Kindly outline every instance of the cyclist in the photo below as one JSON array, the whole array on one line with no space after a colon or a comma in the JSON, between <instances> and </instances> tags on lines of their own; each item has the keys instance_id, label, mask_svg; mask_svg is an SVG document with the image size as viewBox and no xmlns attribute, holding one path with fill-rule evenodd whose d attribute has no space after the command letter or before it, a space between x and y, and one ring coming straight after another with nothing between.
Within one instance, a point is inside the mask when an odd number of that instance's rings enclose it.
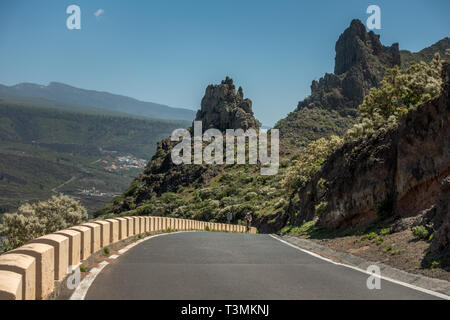
<instances>
[{"instance_id":1,"label":"cyclist","mask_svg":"<svg viewBox=\"0 0 450 320\"><path fill-rule=\"evenodd\" d=\"M246 223L246 232L249 232L250 230L251 225L252 221L252 216L250 212L247 212L246 217L245 215Z\"/></svg>"}]
</instances>

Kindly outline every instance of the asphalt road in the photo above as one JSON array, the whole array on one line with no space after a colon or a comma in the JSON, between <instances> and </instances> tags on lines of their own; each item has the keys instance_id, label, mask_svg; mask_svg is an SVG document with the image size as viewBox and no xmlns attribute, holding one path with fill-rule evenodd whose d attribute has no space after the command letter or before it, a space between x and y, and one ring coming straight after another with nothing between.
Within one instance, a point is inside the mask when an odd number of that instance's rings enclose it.
<instances>
[{"instance_id":1,"label":"asphalt road","mask_svg":"<svg viewBox=\"0 0 450 320\"><path fill-rule=\"evenodd\" d=\"M205 232L187 232L166 235L150 239L134 247L102 270L87 292L86 299L205 299L209 300L220 299L226 300L257 299L436 299L436 297L382 279L380 290L368 290L366 284L367 274L342 266L336 265L293 248L267 235L259 235Z\"/></svg>"}]
</instances>

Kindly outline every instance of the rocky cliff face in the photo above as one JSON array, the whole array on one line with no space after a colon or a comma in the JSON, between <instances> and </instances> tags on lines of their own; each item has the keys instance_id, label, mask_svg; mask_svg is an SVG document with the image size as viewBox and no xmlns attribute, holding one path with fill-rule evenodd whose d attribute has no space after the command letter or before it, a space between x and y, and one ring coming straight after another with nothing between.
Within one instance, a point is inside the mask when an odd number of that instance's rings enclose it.
<instances>
[{"instance_id":1,"label":"rocky cliff face","mask_svg":"<svg viewBox=\"0 0 450 320\"><path fill-rule=\"evenodd\" d=\"M400 54L397 42L390 47L382 46L378 36L373 31L367 32L365 26L358 20L353 20L350 25L339 38L336 44L335 69L334 74L327 74L318 81L313 81L311 87L311 96L302 101L298 105L297 109L317 107L336 110L343 115L356 115L357 108L372 87L378 87L384 75L385 69L400 65Z\"/></svg>"},{"instance_id":2,"label":"rocky cliff face","mask_svg":"<svg viewBox=\"0 0 450 320\"><path fill-rule=\"evenodd\" d=\"M360 20L353 20L350 25L339 38L335 47L336 53L334 74L339 75L347 72L354 68L365 70L369 70L371 74L377 77L378 71L372 68L376 68L382 65L388 67L392 67L396 65L400 65L400 55L397 42L390 47L383 46L379 40L380 36L371 31L367 32L365 27ZM378 77L373 84L375 85L381 80ZM380 64L377 64L375 60L379 60ZM382 72L384 70L378 70Z\"/></svg>"},{"instance_id":3,"label":"rocky cliff face","mask_svg":"<svg viewBox=\"0 0 450 320\"><path fill-rule=\"evenodd\" d=\"M450 174L450 69L449 64L444 64L443 71L444 87L441 96L421 105L403 117L396 128L389 130L380 130L371 138L345 145L330 156L312 181L299 191L299 199L291 218L297 224L315 217L314 206L322 202L327 203L326 210L319 216L319 223L328 228L338 228L366 224L380 217L407 217L417 215L435 206L442 194L441 182ZM444 228L448 228L448 223L443 222ZM325 183L319 183L319 179L325 179Z\"/></svg>"},{"instance_id":4,"label":"rocky cliff face","mask_svg":"<svg viewBox=\"0 0 450 320\"><path fill-rule=\"evenodd\" d=\"M327 137L333 134L342 135L353 123L357 115L357 108L371 88L379 86L386 68L390 68L396 65L400 65L400 55L398 44L394 44L390 47L382 46L378 36L371 31L367 33L365 26L358 20L353 20L350 25L339 38L335 46L336 52L334 74L327 74L318 81L314 80L311 85L311 95L299 103L296 110L286 118L277 123L276 128L280 129L280 134L284 145L288 144L299 147L305 146L309 142L322 137Z\"/></svg>"},{"instance_id":5,"label":"rocky cliff face","mask_svg":"<svg viewBox=\"0 0 450 320\"><path fill-rule=\"evenodd\" d=\"M244 99L243 89L240 86L237 92L231 78L227 77L218 85L209 85L206 89L206 91L201 103L201 108L197 113L195 121L202 121L202 127L204 131L211 128L218 129L223 132L227 129L241 129L246 130L249 128L258 128L259 124L255 118L252 109L252 101L249 99Z\"/></svg>"},{"instance_id":6,"label":"rocky cliff face","mask_svg":"<svg viewBox=\"0 0 450 320\"><path fill-rule=\"evenodd\" d=\"M134 209L149 199L167 192L177 192L181 187L192 186L198 188L202 187L223 170L224 165L175 165L171 158L171 150L177 144L168 138L158 142L156 154L148 164L143 173L136 178L126 192L109 205L97 213L97 215L109 212L118 213ZM236 93L232 78L227 77L221 84L208 86L201 103L201 107L196 116L196 121L202 121L203 131L213 127L224 132L227 129L236 129L241 128L245 130L249 128L257 129L259 125L252 112L252 100L243 98L243 91L240 87Z\"/></svg>"},{"instance_id":7,"label":"rocky cliff face","mask_svg":"<svg viewBox=\"0 0 450 320\"><path fill-rule=\"evenodd\" d=\"M449 250L450 246L450 176L448 176L441 182L441 193L435 208L435 214L432 219L434 224L433 227L436 231L435 236L432 242L431 247L431 251L442 251L446 249Z\"/></svg>"}]
</instances>

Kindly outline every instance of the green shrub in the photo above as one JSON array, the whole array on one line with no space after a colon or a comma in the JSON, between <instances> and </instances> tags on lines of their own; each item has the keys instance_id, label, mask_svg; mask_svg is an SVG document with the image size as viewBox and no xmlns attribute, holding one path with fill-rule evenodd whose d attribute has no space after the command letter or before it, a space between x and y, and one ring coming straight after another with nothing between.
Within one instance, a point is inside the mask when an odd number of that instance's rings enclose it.
<instances>
[{"instance_id":1,"label":"green shrub","mask_svg":"<svg viewBox=\"0 0 450 320\"><path fill-rule=\"evenodd\" d=\"M246 201L250 201L256 199L258 195L256 192L248 192L244 197L244 198Z\"/></svg>"},{"instance_id":2,"label":"green shrub","mask_svg":"<svg viewBox=\"0 0 450 320\"><path fill-rule=\"evenodd\" d=\"M342 145L342 139L336 136L331 136L329 139L321 138L309 144L303 151L299 159L289 170L282 182L284 188L285 188L292 192L304 186L312 177L316 173L320 170L322 164L331 153Z\"/></svg>"},{"instance_id":3,"label":"green shrub","mask_svg":"<svg viewBox=\"0 0 450 320\"><path fill-rule=\"evenodd\" d=\"M380 234L380 236L385 236L391 234L392 230L392 228L383 228L385 229L381 229Z\"/></svg>"},{"instance_id":4,"label":"green shrub","mask_svg":"<svg viewBox=\"0 0 450 320\"><path fill-rule=\"evenodd\" d=\"M80 272L87 272L87 267L83 265L80 265Z\"/></svg>"},{"instance_id":5,"label":"green shrub","mask_svg":"<svg viewBox=\"0 0 450 320\"><path fill-rule=\"evenodd\" d=\"M307 236L311 234L316 228L316 221L312 220L304 223L300 226L292 226L286 227L281 230L281 233L293 235L303 236Z\"/></svg>"},{"instance_id":6,"label":"green shrub","mask_svg":"<svg viewBox=\"0 0 450 320\"><path fill-rule=\"evenodd\" d=\"M425 226L416 226L412 228L413 235L417 238L420 239L424 239L424 240L428 238L429 234L429 232Z\"/></svg>"},{"instance_id":7,"label":"green shrub","mask_svg":"<svg viewBox=\"0 0 450 320\"><path fill-rule=\"evenodd\" d=\"M435 260L436 261L432 261L431 264L431 268L434 269L439 268L441 267L441 263L440 262Z\"/></svg>"},{"instance_id":8,"label":"green shrub","mask_svg":"<svg viewBox=\"0 0 450 320\"><path fill-rule=\"evenodd\" d=\"M328 206L328 202L321 201L318 205L315 206L315 215L320 216L325 212Z\"/></svg>"},{"instance_id":9,"label":"green shrub","mask_svg":"<svg viewBox=\"0 0 450 320\"><path fill-rule=\"evenodd\" d=\"M284 198L280 198L274 205L274 208L277 209L284 207L288 203Z\"/></svg>"},{"instance_id":10,"label":"green shrub","mask_svg":"<svg viewBox=\"0 0 450 320\"><path fill-rule=\"evenodd\" d=\"M344 140L347 142L368 136L383 126L392 126L396 124L401 116L418 105L440 94L442 85L441 73L442 65L439 54L436 54L434 58L429 64L422 61L419 63L412 63L406 70L402 70L397 66L387 70L379 88L375 87L370 90L359 107L359 112L361 116L361 120L345 133Z\"/></svg>"},{"instance_id":11,"label":"green shrub","mask_svg":"<svg viewBox=\"0 0 450 320\"><path fill-rule=\"evenodd\" d=\"M64 195L54 196L48 200L33 204L25 204L19 207L18 211L15 213L3 215L3 221L0 227L0 236L4 236L8 240L9 246L15 248L35 238L80 224L86 220L88 216L85 208L76 200Z\"/></svg>"},{"instance_id":12,"label":"green shrub","mask_svg":"<svg viewBox=\"0 0 450 320\"><path fill-rule=\"evenodd\" d=\"M384 242L384 238L380 236L380 237L377 238L376 242L375 242L377 246L379 246Z\"/></svg>"},{"instance_id":13,"label":"green shrub","mask_svg":"<svg viewBox=\"0 0 450 320\"><path fill-rule=\"evenodd\" d=\"M368 234L361 237L360 241L362 242L367 241L371 241L377 238L379 236L374 232L372 232Z\"/></svg>"},{"instance_id":14,"label":"green shrub","mask_svg":"<svg viewBox=\"0 0 450 320\"><path fill-rule=\"evenodd\" d=\"M104 255L109 255L110 253L110 249L107 247L106 246L103 250Z\"/></svg>"},{"instance_id":15,"label":"green shrub","mask_svg":"<svg viewBox=\"0 0 450 320\"><path fill-rule=\"evenodd\" d=\"M401 253L403 251L399 249L394 249L390 251L391 256L392 255L396 255Z\"/></svg>"}]
</instances>

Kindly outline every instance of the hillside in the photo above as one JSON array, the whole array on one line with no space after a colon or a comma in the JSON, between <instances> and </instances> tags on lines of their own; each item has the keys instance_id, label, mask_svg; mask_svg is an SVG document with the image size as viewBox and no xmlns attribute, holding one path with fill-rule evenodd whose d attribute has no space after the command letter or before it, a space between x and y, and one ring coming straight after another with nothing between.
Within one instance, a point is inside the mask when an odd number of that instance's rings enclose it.
<instances>
[{"instance_id":1,"label":"hillside","mask_svg":"<svg viewBox=\"0 0 450 320\"><path fill-rule=\"evenodd\" d=\"M299 102L297 108L285 118L280 120L274 127L280 130L282 155L291 156L296 154L309 143L319 138L334 135L342 136L357 120L358 114L358 108L364 97L372 87L378 87L384 75L384 69L398 65L405 69L412 61L417 62L422 61L429 62L437 51L441 56L445 58L445 50L450 48L450 38L443 39L435 44L416 53L412 53L406 50L399 50L399 45L396 43L389 47L383 46L379 40L379 36L372 31L367 32L365 26L358 20L353 20L350 25L339 38L335 46L336 52L334 73L324 75L319 81L313 80L311 86L311 95Z\"/></svg>"},{"instance_id":2,"label":"hillside","mask_svg":"<svg viewBox=\"0 0 450 320\"><path fill-rule=\"evenodd\" d=\"M450 48L450 38L447 37L420 51L419 52L413 53L407 50L400 50L402 68L407 67L412 61L417 63L421 61L430 62L436 52L438 52L442 58L446 56L446 49Z\"/></svg>"},{"instance_id":3,"label":"hillside","mask_svg":"<svg viewBox=\"0 0 450 320\"><path fill-rule=\"evenodd\" d=\"M142 120L122 116L90 113L73 112L33 106L21 106L0 101L0 195L0 212L10 211L18 207L21 202L45 199L54 193L63 192L81 199L90 210L97 209L112 199L113 195L121 193L136 175L141 172L145 162L153 155L156 149L156 142L169 134L176 128L184 127L190 122L148 119ZM140 162L139 166L126 165L124 169L119 166L127 163L119 156L126 156Z\"/></svg>"},{"instance_id":4,"label":"hillside","mask_svg":"<svg viewBox=\"0 0 450 320\"><path fill-rule=\"evenodd\" d=\"M99 109L117 113L117 112L152 118L172 120L181 120L192 121L196 113L192 110L180 108L174 108L164 105L148 102L141 101L125 96L103 92L82 89L56 82L51 82L48 86L30 83L23 83L8 87L0 84L0 98L7 98L9 101L13 99L24 98L44 99L53 104L61 103L67 105L71 105L73 110L91 108Z\"/></svg>"},{"instance_id":5,"label":"hillside","mask_svg":"<svg viewBox=\"0 0 450 320\"><path fill-rule=\"evenodd\" d=\"M353 20L350 25L341 35L335 45L336 52L334 73L327 74L318 81L313 80L311 86L311 95L299 103L296 109L274 126L280 130L282 149L285 154L294 153L300 148L321 137L328 137L333 134L342 135L355 121L358 106L371 87L378 86L383 77L385 68L400 65L400 55L397 43L390 47L382 46L378 36L373 31L367 32L365 26L358 20Z\"/></svg>"},{"instance_id":6,"label":"hillside","mask_svg":"<svg viewBox=\"0 0 450 320\"><path fill-rule=\"evenodd\" d=\"M282 158L278 174L271 176L261 176L257 165L174 165L169 155L174 145L169 139L162 140L155 155L142 173L132 182L127 191L97 212L95 216L155 215L227 222L227 213L233 213L232 223L242 224L246 213L252 213L259 232L279 232L309 237L336 249L341 248L375 261L385 261L396 267L438 278L449 279L447 250L449 246L448 231L448 177L449 169L448 65L444 63L443 94L435 99L428 91L433 85L440 93L440 65L431 63L402 70L398 46L383 47L374 33L367 33L360 21L354 20L336 43L336 74L328 74L318 82L313 81L311 96L300 102L296 110L275 126L280 129ZM243 88L236 91L232 80L228 78L220 84L208 86L196 119L201 121L205 128L214 127L224 131L226 127L258 127L258 122L253 116L251 100L243 98ZM359 107L364 105L364 98L379 95L381 88L390 94L398 92L384 88L393 75L403 72L409 88L401 87L396 99L380 96L388 113L385 127L376 127L365 136L350 143L336 137L325 139L334 134L343 135L351 125L358 124L353 128L361 128L361 121L367 120ZM293 176L301 182L292 186L286 183ZM391 111L393 103L398 103L399 111ZM418 96L411 96L415 90L422 93Z\"/></svg>"},{"instance_id":7,"label":"hillside","mask_svg":"<svg viewBox=\"0 0 450 320\"><path fill-rule=\"evenodd\" d=\"M285 167L280 168L280 174L271 176L261 176L259 166L251 165L175 165L171 159L171 150L175 144L168 138L158 143L158 150L143 172L136 178L125 192L94 215L97 216L132 215L154 215L191 218L221 222L226 222L227 211L233 214L232 222L241 222L247 212L251 212L260 220L265 220L257 223L261 227L260 231L281 228L285 220L283 209L286 203L282 198L283 192L280 183ZM202 121L203 130L214 127L224 132L228 128L259 128L259 123L254 117L252 109L252 101L244 96L244 90L240 88L236 90L233 80L227 77L221 84L207 86L196 120Z\"/></svg>"},{"instance_id":8,"label":"hillside","mask_svg":"<svg viewBox=\"0 0 450 320\"><path fill-rule=\"evenodd\" d=\"M358 20L353 20L350 26L340 37L336 44L336 61L335 74L328 74L312 84L312 95L300 102L298 108L285 119L280 120L275 127L280 129L280 152L282 157L279 173L274 176L259 177L259 170L253 166L205 166L176 166L171 163L170 151L173 146L167 138L158 144L158 151L143 173L136 178L125 193L96 213L98 215L130 214L135 213L190 217L200 217L222 222L226 221L226 211L234 212L234 221L241 220L245 212L253 212L256 218L256 224L261 232L272 232L280 229L286 222L288 218L286 213L289 206L289 197L280 185L291 162L297 160L302 147L311 141L334 134L343 135L346 130L357 121L358 106L371 87L379 85L385 68L400 65L400 55L397 43L390 47L383 46L373 32L367 32L363 24ZM228 89L226 79L222 84L208 87L202 102L210 112L199 111L196 116L207 128L211 121L218 128L222 128L224 123L230 123L230 118L220 110L228 110L228 105L223 103L223 96L232 95L231 102L236 95L242 94L242 88L236 94L232 80L233 89ZM215 98L212 91L216 86L219 92Z\"/></svg>"},{"instance_id":9,"label":"hillside","mask_svg":"<svg viewBox=\"0 0 450 320\"><path fill-rule=\"evenodd\" d=\"M283 232L311 238L336 250L352 253L374 261L382 261L398 268L439 278L450 280L450 74L450 66L447 61L442 68L442 91L440 95L414 108L401 117L397 125L385 127L363 138L344 144L329 155L318 171L294 193L289 211L288 225Z\"/></svg>"}]
</instances>

